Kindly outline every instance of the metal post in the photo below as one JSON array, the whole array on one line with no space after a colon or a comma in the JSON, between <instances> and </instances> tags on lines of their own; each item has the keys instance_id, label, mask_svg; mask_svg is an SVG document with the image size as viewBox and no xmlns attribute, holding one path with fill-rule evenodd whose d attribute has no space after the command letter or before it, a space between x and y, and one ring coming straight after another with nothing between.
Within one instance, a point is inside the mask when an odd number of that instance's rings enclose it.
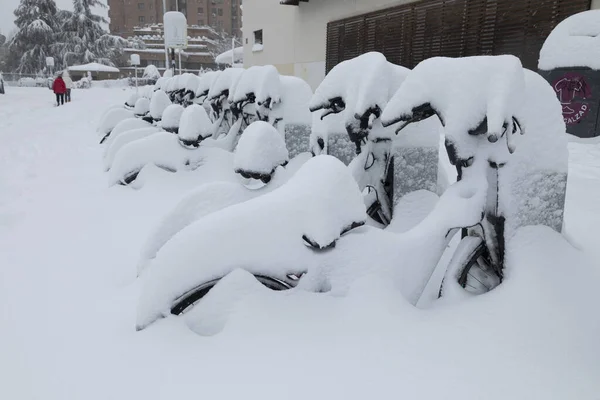
<instances>
[{"instance_id":1,"label":"metal post","mask_svg":"<svg viewBox=\"0 0 600 400\"><path fill-rule=\"evenodd\" d=\"M232 67L234 66L235 62L235 37L232 37Z\"/></svg>"},{"instance_id":2,"label":"metal post","mask_svg":"<svg viewBox=\"0 0 600 400\"><path fill-rule=\"evenodd\" d=\"M180 51L178 51L179 67L179 73L181 76L182 72L182 68L181 53L182 49L177 49Z\"/></svg>"},{"instance_id":3,"label":"metal post","mask_svg":"<svg viewBox=\"0 0 600 400\"><path fill-rule=\"evenodd\" d=\"M162 1L163 5L163 36L165 48L165 72L169 67L169 63L168 50L166 40L164 25L164 15L167 11L166 6L166 0L164 0Z\"/></svg>"}]
</instances>

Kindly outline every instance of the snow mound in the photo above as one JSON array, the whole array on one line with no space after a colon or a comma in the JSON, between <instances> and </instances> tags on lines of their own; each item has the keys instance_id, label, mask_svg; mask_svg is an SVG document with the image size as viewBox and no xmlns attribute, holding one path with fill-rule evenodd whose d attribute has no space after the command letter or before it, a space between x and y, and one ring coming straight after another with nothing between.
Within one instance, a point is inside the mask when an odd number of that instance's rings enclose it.
<instances>
[{"instance_id":1,"label":"snow mound","mask_svg":"<svg viewBox=\"0 0 600 400\"><path fill-rule=\"evenodd\" d=\"M270 193L209 215L186 227L167 242L158 253L153 263L148 267L144 278L137 316L137 329L143 329L158 318L169 315L172 302L178 297L200 284L212 279L220 278L237 268L243 268L254 274L261 273L276 277L286 273L304 271L311 263L310 259L316 254L303 243L303 237L325 247L338 239L343 231L353 224L364 222L366 215L361 193L347 168L339 160L329 156L319 156L308 160L286 184ZM222 238L228 238L230 248L236 248L235 252L221 250Z\"/></svg>"},{"instance_id":2,"label":"snow mound","mask_svg":"<svg viewBox=\"0 0 600 400\"><path fill-rule=\"evenodd\" d=\"M163 90L159 90L154 93L150 102L150 115L155 121L161 121L164 110L171 104L171 102L167 94Z\"/></svg>"},{"instance_id":3,"label":"snow mound","mask_svg":"<svg viewBox=\"0 0 600 400\"><path fill-rule=\"evenodd\" d=\"M111 72L118 73L120 72L118 68L105 65L97 63L88 63L88 64L72 66L68 67L68 71L91 72Z\"/></svg>"},{"instance_id":4,"label":"snow mound","mask_svg":"<svg viewBox=\"0 0 600 400\"><path fill-rule=\"evenodd\" d=\"M160 131L160 129L153 126L149 126L125 131L114 137L111 134L111 141L107 144L104 157L104 165L107 172L111 167L114 159L122 147L130 143L150 136Z\"/></svg>"},{"instance_id":5,"label":"snow mound","mask_svg":"<svg viewBox=\"0 0 600 400\"><path fill-rule=\"evenodd\" d=\"M232 49L220 54L214 59L217 64L227 64L231 65L239 63L243 61L243 46L239 47Z\"/></svg>"},{"instance_id":6,"label":"snow mound","mask_svg":"<svg viewBox=\"0 0 600 400\"><path fill-rule=\"evenodd\" d=\"M163 77L159 78L153 87L153 91L155 91L163 89L163 91L166 86L166 85L170 78L166 77Z\"/></svg>"},{"instance_id":7,"label":"snow mound","mask_svg":"<svg viewBox=\"0 0 600 400\"><path fill-rule=\"evenodd\" d=\"M147 66L146 66L144 70L143 75L142 77L148 79L157 79L161 78L160 72L156 66L151 64Z\"/></svg>"},{"instance_id":8,"label":"snow mound","mask_svg":"<svg viewBox=\"0 0 600 400\"><path fill-rule=\"evenodd\" d=\"M486 185L480 185L465 181L459 181L450 187L439 199L431 211L427 213L435 201L436 195L432 193L415 195L426 201L422 210L417 210L418 217L410 216L421 220L418 224L415 220L407 222L407 226L403 227L395 221L396 228L401 231L413 224L412 228L399 234L393 233L394 228L383 230L371 227L359 228L339 239L335 250L326 253L318 268L309 269L309 274L299 283L301 288L312 291L320 291L327 287L333 295L346 295L353 282L362 277L376 275L392 282L410 304L416 305L429 283L436 267L452 236L458 226L468 226L479 222L485 205ZM440 287L441 280L434 285L436 289Z\"/></svg>"},{"instance_id":9,"label":"snow mound","mask_svg":"<svg viewBox=\"0 0 600 400\"><path fill-rule=\"evenodd\" d=\"M163 73L163 77L166 78L172 78L174 74L172 69L168 68L170 69L166 69Z\"/></svg>"},{"instance_id":10,"label":"snow mound","mask_svg":"<svg viewBox=\"0 0 600 400\"><path fill-rule=\"evenodd\" d=\"M279 132L271 125L262 121L258 121L249 125L243 133L236 148L234 158L234 167L236 172L241 171L254 174L269 175L274 171L277 166L286 164L289 160L288 151L286 147L285 141Z\"/></svg>"},{"instance_id":11,"label":"snow mound","mask_svg":"<svg viewBox=\"0 0 600 400\"><path fill-rule=\"evenodd\" d=\"M207 99L210 100L216 100L227 92L227 97L230 92L234 90L236 82L240 78L244 71L239 69L232 68L228 68L219 73L209 91Z\"/></svg>"},{"instance_id":12,"label":"snow mound","mask_svg":"<svg viewBox=\"0 0 600 400\"><path fill-rule=\"evenodd\" d=\"M281 83L282 97L283 117L286 124L310 125L312 121L312 116L309 108L309 104L313 93L309 85L305 81L300 78L291 76L284 76L280 76Z\"/></svg>"},{"instance_id":13,"label":"snow mound","mask_svg":"<svg viewBox=\"0 0 600 400\"><path fill-rule=\"evenodd\" d=\"M138 117L142 117L149 113L150 109L150 101L149 99L145 97L140 97L135 103L134 109L133 111L135 116Z\"/></svg>"},{"instance_id":14,"label":"snow mound","mask_svg":"<svg viewBox=\"0 0 600 400\"><path fill-rule=\"evenodd\" d=\"M290 162L286 168L277 168L270 182L258 189L248 189L237 182L229 182L223 181L208 183L189 193L178 203L176 207L163 217L160 222L152 232L142 248L138 269L138 275L141 274L150 261L155 258L158 251L176 234L189 225L205 216L235 204L238 204L273 191L287 182L308 159L301 157L297 157Z\"/></svg>"},{"instance_id":15,"label":"snow mound","mask_svg":"<svg viewBox=\"0 0 600 400\"><path fill-rule=\"evenodd\" d=\"M180 145L177 136L167 132L159 132L146 137L129 143L122 147L116 154L111 168L109 172L109 185L122 184L127 184L134 180L141 169L148 164L153 164L161 168L171 172L175 172L185 167L188 154L191 152Z\"/></svg>"},{"instance_id":16,"label":"snow mound","mask_svg":"<svg viewBox=\"0 0 600 400\"><path fill-rule=\"evenodd\" d=\"M184 110L183 106L176 104L171 104L167 106L163 112L161 122L160 124L163 129L169 132L176 133L179 127L179 123Z\"/></svg>"},{"instance_id":17,"label":"snow mound","mask_svg":"<svg viewBox=\"0 0 600 400\"><path fill-rule=\"evenodd\" d=\"M540 54L538 68L541 70L550 70L558 68L573 67L587 67L596 70L600 69L600 10L589 10L568 17L557 25L547 38L542 47Z\"/></svg>"},{"instance_id":18,"label":"snow mound","mask_svg":"<svg viewBox=\"0 0 600 400\"><path fill-rule=\"evenodd\" d=\"M351 125L356 123L355 115L363 115L368 108L377 107L382 110L386 107L389 100L399 87L405 77L409 74L410 70L390 63L381 53L370 52L336 65L325 78L314 93L309 105L311 110L327 107L333 98L340 97L345 101L344 119L345 125Z\"/></svg>"},{"instance_id":19,"label":"snow mound","mask_svg":"<svg viewBox=\"0 0 600 400\"><path fill-rule=\"evenodd\" d=\"M178 81L179 77L179 75L177 75L167 79L163 85L162 90L166 92L166 93L170 93L176 90L176 85Z\"/></svg>"},{"instance_id":20,"label":"snow mound","mask_svg":"<svg viewBox=\"0 0 600 400\"><path fill-rule=\"evenodd\" d=\"M111 109L106 113L100 121L98 129L99 133L104 136L109 135L118 123L126 119L133 118L134 116L132 111L120 107Z\"/></svg>"},{"instance_id":21,"label":"snow mound","mask_svg":"<svg viewBox=\"0 0 600 400\"><path fill-rule=\"evenodd\" d=\"M220 71L210 71L205 73L201 76L196 89L195 95L196 99L201 99L199 100L203 102L206 98L212 85L215 81L220 73Z\"/></svg>"},{"instance_id":22,"label":"snow mound","mask_svg":"<svg viewBox=\"0 0 600 400\"><path fill-rule=\"evenodd\" d=\"M258 82L257 101L262 103L270 98L273 103L277 103L281 101L282 95L281 78L276 68L272 64L264 66Z\"/></svg>"},{"instance_id":23,"label":"snow mound","mask_svg":"<svg viewBox=\"0 0 600 400\"><path fill-rule=\"evenodd\" d=\"M254 293L261 293L268 290L251 274L241 269L236 269L221 279L214 288L212 288L199 304L190 311L185 317L186 324L192 331L202 336L212 336L218 334L225 328L228 318L234 311L238 303L242 302L245 297Z\"/></svg>"},{"instance_id":24,"label":"snow mound","mask_svg":"<svg viewBox=\"0 0 600 400\"><path fill-rule=\"evenodd\" d=\"M200 77L194 74L190 73L186 74L184 74L182 80L181 85L181 89L185 89L185 90L195 94L196 91L200 82Z\"/></svg>"},{"instance_id":25,"label":"snow mound","mask_svg":"<svg viewBox=\"0 0 600 400\"><path fill-rule=\"evenodd\" d=\"M138 118L130 118L123 120L116 125L112 131L111 134L106 141L106 150L111 146L113 141L117 138L123 133L131 130L136 129L152 127L152 124L148 123L148 122Z\"/></svg>"},{"instance_id":26,"label":"snow mound","mask_svg":"<svg viewBox=\"0 0 600 400\"><path fill-rule=\"evenodd\" d=\"M230 103L237 103L248 100L250 95L257 95L257 90L260 86L259 82L260 82L262 75L265 71L266 66L252 66L244 71L241 75L233 93L230 92L228 99Z\"/></svg>"},{"instance_id":27,"label":"snow mound","mask_svg":"<svg viewBox=\"0 0 600 400\"><path fill-rule=\"evenodd\" d=\"M500 214L506 218L505 236L509 238L518 226L543 224L561 230L566 187L567 159L567 142L560 104L550 85L537 73L523 69L515 56L484 56L454 59L438 57L426 60L415 67L384 111L382 117L384 123L392 124L402 121L411 121L437 114L444 123L443 131L447 145L455 162L477 162L482 160L504 165L498 172L499 191L498 202ZM463 168L463 172L469 175L475 174L476 168ZM476 86L478 91L464 91L468 84Z\"/></svg>"},{"instance_id":28,"label":"snow mound","mask_svg":"<svg viewBox=\"0 0 600 400\"><path fill-rule=\"evenodd\" d=\"M211 122L204 108L196 104L192 104L184 110L181 116L179 130L178 134L180 139L185 143L196 143L203 140L212 135L213 127Z\"/></svg>"},{"instance_id":29,"label":"snow mound","mask_svg":"<svg viewBox=\"0 0 600 400\"><path fill-rule=\"evenodd\" d=\"M150 100L154 92L154 85L146 85L139 88L140 97Z\"/></svg>"},{"instance_id":30,"label":"snow mound","mask_svg":"<svg viewBox=\"0 0 600 400\"><path fill-rule=\"evenodd\" d=\"M137 93L136 92L132 92L134 93L131 93L128 99L125 104L128 108L129 107L133 108L135 105L139 97Z\"/></svg>"},{"instance_id":31,"label":"snow mound","mask_svg":"<svg viewBox=\"0 0 600 400\"><path fill-rule=\"evenodd\" d=\"M232 205L243 202L251 198L250 192L241 185L234 182L214 182L203 185L187 195L179 202L175 208L165 215L153 230L142 248L138 265L138 275L141 274L150 260L154 259L158 251L176 234L187 226L205 216L213 213Z\"/></svg>"},{"instance_id":32,"label":"snow mound","mask_svg":"<svg viewBox=\"0 0 600 400\"><path fill-rule=\"evenodd\" d=\"M420 108L430 108L441 118L446 139L456 146L457 156L461 159L467 159L473 155L480 143L467 133L480 125L487 118L487 137L489 141L493 135L498 141L503 133L503 124L508 124L512 129L513 123L512 119L522 108L525 95L525 82L523 69L518 58L510 55L502 56L483 56L459 58L434 57L420 62L406 78L400 89L393 97L381 116L384 125L396 123L402 120L410 120L422 112ZM514 135L510 132L505 137L509 151L514 151ZM499 158L493 161L500 162L503 153L494 151ZM478 90L464 90L468 87L474 87Z\"/></svg>"}]
</instances>

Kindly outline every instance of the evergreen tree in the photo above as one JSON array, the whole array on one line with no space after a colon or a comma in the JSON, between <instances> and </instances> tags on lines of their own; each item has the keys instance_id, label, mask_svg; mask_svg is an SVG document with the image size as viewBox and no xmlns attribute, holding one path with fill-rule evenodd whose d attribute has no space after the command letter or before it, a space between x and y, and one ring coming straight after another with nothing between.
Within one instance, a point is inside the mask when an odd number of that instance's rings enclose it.
<instances>
[{"instance_id":1,"label":"evergreen tree","mask_svg":"<svg viewBox=\"0 0 600 400\"><path fill-rule=\"evenodd\" d=\"M103 17L92 13L92 7L106 8L107 6L99 0L73 0L74 12L62 11L59 16L61 23L60 41L56 44L55 48L64 64L69 65L76 63L83 63L98 62L109 65L114 65L113 60L117 60L127 42L122 38L108 34L101 25L109 22Z\"/></svg>"},{"instance_id":2,"label":"evergreen tree","mask_svg":"<svg viewBox=\"0 0 600 400\"><path fill-rule=\"evenodd\" d=\"M51 46L54 42L56 37L55 33L57 26L57 8L54 0L21 0L20 4L14 12L15 20L18 30L9 43L9 59L13 65L10 66L19 72L30 73L35 73L44 70L47 56L52 56Z\"/></svg>"}]
</instances>

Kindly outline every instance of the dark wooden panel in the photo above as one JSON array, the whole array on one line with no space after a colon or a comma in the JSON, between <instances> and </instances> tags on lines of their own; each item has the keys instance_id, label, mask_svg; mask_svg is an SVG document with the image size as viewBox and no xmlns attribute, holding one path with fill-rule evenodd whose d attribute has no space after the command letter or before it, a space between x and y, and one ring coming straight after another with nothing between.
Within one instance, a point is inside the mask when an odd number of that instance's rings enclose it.
<instances>
[{"instance_id":1,"label":"dark wooden panel","mask_svg":"<svg viewBox=\"0 0 600 400\"><path fill-rule=\"evenodd\" d=\"M384 9L328 23L326 66L327 72L338 63L370 51L377 51L385 54L390 62L412 68L421 61L430 57L441 56L455 57L481 55L513 54L520 57L524 67L537 70L537 62L543 42L555 26L570 15L590 9L591 0L422 0L416 2Z\"/></svg>"}]
</instances>

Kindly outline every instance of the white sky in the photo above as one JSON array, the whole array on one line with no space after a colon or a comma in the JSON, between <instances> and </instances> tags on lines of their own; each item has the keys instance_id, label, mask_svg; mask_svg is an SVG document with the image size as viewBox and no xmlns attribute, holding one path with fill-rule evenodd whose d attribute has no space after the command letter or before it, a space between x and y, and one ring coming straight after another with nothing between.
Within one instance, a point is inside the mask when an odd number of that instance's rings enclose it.
<instances>
[{"instance_id":1,"label":"white sky","mask_svg":"<svg viewBox=\"0 0 600 400\"><path fill-rule=\"evenodd\" d=\"M14 21L14 16L13 12L20 2L20 0L0 0L0 33L7 35L15 28ZM58 8L72 10L72 0L55 0ZM98 14L103 15L107 17L107 9L102 9L98 11Z\"/></svg>"}]
</instances>

